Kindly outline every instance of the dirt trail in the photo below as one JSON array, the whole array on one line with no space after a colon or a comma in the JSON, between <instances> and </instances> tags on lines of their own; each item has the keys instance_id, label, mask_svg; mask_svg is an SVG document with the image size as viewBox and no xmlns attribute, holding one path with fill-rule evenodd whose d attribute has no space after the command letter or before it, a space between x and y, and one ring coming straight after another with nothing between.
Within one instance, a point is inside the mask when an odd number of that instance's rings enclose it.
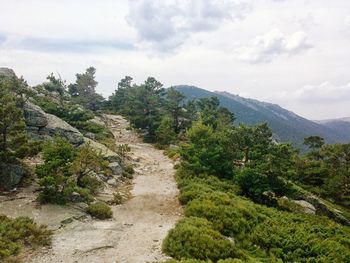
<instances>
[{"instance_id":1,"label":"dirt trail","mask_svg":"<svg viewBox=\"0 0 350 263\"><path fill-rule=\"evenodd\" d=\"M136 175L133 181L133 186L131 192L132 197L122 205L112 207L114 219L105 221L95 220L85 216L79 209L60 207L55 216L55 207L44 208L36 212L32 201L20 199L6 202L0 209L0 213L7 210L6 214L21 215L26 215L26 210L42 223L47 223L54 229L66 214L72 216L68 223L56 228L53 238L52 249L44 250L27 260L34 263L51 262L51 263L60 262L68 263L73 262L92 262L96 263L123 262L137 263L148 262L159 262L166 259L161 250L161 244L167 233L181 216L182 211L177 199L178 191L173 175L174 171L172 161L151 145L143 143L134 132L127 130L128 123L122 117L111 115L105 115L108 124L115 136L118 144L128 143L131 148L131 158L135 164ZM28 207L20 212L16 212L15 206L22 207ZM28 208L33 205L32 209Z\"/></svg>"}]
</instances>

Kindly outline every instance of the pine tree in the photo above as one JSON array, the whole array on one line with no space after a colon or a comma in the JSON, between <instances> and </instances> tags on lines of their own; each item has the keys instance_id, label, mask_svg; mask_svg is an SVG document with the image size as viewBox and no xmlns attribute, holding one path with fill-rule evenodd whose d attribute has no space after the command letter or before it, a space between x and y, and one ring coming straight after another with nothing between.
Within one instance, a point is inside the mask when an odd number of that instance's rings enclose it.
<instances>
[{"instance_id":1,"label":"pine tree","mask_svg":"<svg viewBox=\"0 0 350 263\"><path fill-rule=\"evenodd\" d=\"M180 92L171 87L167 90L166 99L165 105L167 110L171 116L173 120L173 124L172 124L174 132L177 134L179 133L181 128L181 124L179 118L182 117L183 113L182 106L181 104L185 98L185 96Z\"/></svg>"},{"instance_id":2,"label":"pine tree","mask_svg":"<svg viewBox=\"0 0 350 263\"><path fill-rule=\"evenodd\" d=\"M18 106L19 100L11 90L10 87L11 87L10 82L2 81L0 83L0 161L6 162L18 157L23 154L23 150L26 144L27 140L24 118L22 109Z\"/></svg>"},{"instance_id":3,"label":"pine tree","mask_svg":"<svg viewBox=\"0 0 350 263\"><path fill-rule=\"evenodd\" d=\"M103 100L102 96L96 93L95 89L98 83L95 79L96 68L92 67L87 68L85 73L81 74L76 74L76 83L69 85L68 90L72 97L75 98L75 101L83 106L88 109L95 111L98 109L99 104L101 104Z\"/></svg>"}]
</instances>

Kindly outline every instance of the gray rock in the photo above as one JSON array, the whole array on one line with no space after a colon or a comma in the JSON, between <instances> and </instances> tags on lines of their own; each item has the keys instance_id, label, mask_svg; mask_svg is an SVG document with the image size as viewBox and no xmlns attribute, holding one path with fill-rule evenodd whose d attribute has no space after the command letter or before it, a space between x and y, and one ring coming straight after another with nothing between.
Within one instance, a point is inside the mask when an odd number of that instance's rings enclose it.
<instances>
[{"instance_id":1,"label":"gray rock","mask_svg":"<svg viewBox=\"0 0 350 263\"><path fill-rule=\"evenodd\" d=\"M95 136L96 137L94 133L88 132L83 134L85 135L84 136L92 140L95 140Z\"/></svg>"},{"instance_id":2,"label":"gray rock","mask_svg":"<svg viewBox=\"0 0 350 263\"><path fill-rule=\"evenodd\" d=\"M105 124L100 117L95 116L93 119L88 120L88 122L94 123L100 125L105 126Z\"/></svg>"},{"instance_id":3,"label":"gray rock","mask_svg":"<svg viewBox=\"0 0 350 263\"><path fill-rule=\"evenodd\" d=\"M7 78L16 77L16 76L15 72L11 69L2 67L1 69L0 67L0 78L4 77Z\"/></svg>"},{"instance_id":4,"label":"gray rock","mask_svg":"<svg viewBox=\"0 0 350 263\"><path fill-rule=\"evenodd\" d=\"M80 203L76 203L75 206L80 209L82 210L86 210L88 208L88 204L87 204L83 202L78 202ZM74 218L78 220L80 219L77 217ZM86 216L84 215L83 215L84 217ZM78 216L80 217L81 217L83 216Z\"/></svg>"},{"instance_id":5,"label":"gray rock","mask_svg":"<svg viewBox=\"0 0 350 263\"><path fill-rule=\"evenodd\" d=\"M120 156L116 153L112 151L104 145L98 142L97 142L85 137L84 139L85 143L89 143L92 148L99 152L101 152L104 157L104 159L110 162L121 162L121 160Z\"/></svg>"},{"instance_id":6,"label":"gray rock","mask_svg":"<svg viewBox=\"0 0 350 263\"><path fill-rule=\"evenodd\" d=\"M123 171L123 169L121 165L117 162L112 162L114 163L110 163L108 166L108 167L111 171L113 175L121 175Z\"/></svg>"},{"instance_id":7,"label":"gray rock","mask_svg":"<svg viewBox=\"0 0 350 263\"><path fill-rule=\"evenodd\" d=\"M111 185L112 186L117 186L118 182L115 178L110 178L109 180L108 178L107 184Z\"/></svg>"},{"instance_id":8,"label":"gray rock","mask_svg":"<svg viewBox=\"0 0 350 263\"><path fill-rule=\"evenodd\" d=\"M26 169L21 165L19 164L7 164L1 163L0 166L0 188L7 191L11 190L18 186L18 185L22 179L27 173Z\"/></svg>"},{"instance_id":9,"label":"gray rock","mask_svg":"<svg viewBox=\"0 0 350 263\"><path fill-rule=\"evenodd\" d=\"M61 221L62 226L63 225L66 225L72 223L73 222L73 218L68 218Z\"/></svg>"},{"instance_id":10,"label":"gray rock","mask_svg":"<svg viewBox=\"0 0 350 263\"><path fill-rule=\"evenodd\" d=\"M308 202L304 200L293 200L291 201L297 204L301 206L299 207L302 207L304 213L311 214L316 214L316 210L315 206Z\"/></svg>"},{"instance_id":11,"label":"gray rock","mask_svg":"<svg viewBox=\"0 0 350 263\"><path fill-rule=\"evenodd\" d=\"M169 147L169 149L175 150L179 148L179 146L178 145L170 144Z\"/></svg>"},{"instance_id":12,"label":"gray rock","mask_svg":"<svg viewBox=\"0 0 350 263\"><path fill-rule=\"evenodd\" d=\"M231 244L235 245L235 239L232 237L226 237L226 238Z\"/></svg>"},{"instance_id":13,"label":"gray rock","mask_svg":"<svg viewBox=\"0 0 350 263\"><path fill-rule=\"evenodd\" d=\"M82 134L76 129L63 120L53 115L45 113L40 107L31 103L26 103L24 107L24 115L28 133L31 138L35 140L48 140L52 137L57 135L65 138L71 143L75 145L79 145L84 142L84 138Z\"/></svg>"},{"instance_id":14,"label":"gray rock","mask_svg":"<svg viewBox=\"0 0 350 263\"><path fill-rule=\"evenodd\" d=\"M76 192L73 192L70 197L70 201L75 202L73 203L79 202L83 202L84 200L80 194Z\"/></svg>"},{"instance_id":15,"label":"gray rock","mask_svg":"<svg viewBox=\"0 0 350 263\"><path fill-rule=\"evenodd\" d=\"M71 143L75 145L80 145L84 142L84 138L82 134L75 128L68 124L68 123L61 119L56 116L50 114L46 114L46 116L48 123L42 130L41 128L41 132L44 135L54 136L57 135L61 136L65 138Z\"/></svg>"},{"instance_id":16,"label":"gray rock","mask_svg":"<svg viewBox=\"0 0 350 263\"><path fill-rule=\"evenodd\" d=\"M340 211L327 204L322 200L316 196L312 194L305 192L306 193L301 193L299 198L304 200L311 204L315 207L316 211L316 215L326 216L341 224L345 225L350 226L350 219L346 218Z\"/></svg>"},{"instance_id":17,"label":"gray rock","mask_svg":"<svg viewBox=\"0 0 350 263\"><path fill-rule=\"evenodd\" d=\"M26 103L24 106L24 114L26 125L30 127L37 128L45 127L48 123L47 116L46 118L46 113L39 107L31 103Z\"/></svg>"}]
</instances>

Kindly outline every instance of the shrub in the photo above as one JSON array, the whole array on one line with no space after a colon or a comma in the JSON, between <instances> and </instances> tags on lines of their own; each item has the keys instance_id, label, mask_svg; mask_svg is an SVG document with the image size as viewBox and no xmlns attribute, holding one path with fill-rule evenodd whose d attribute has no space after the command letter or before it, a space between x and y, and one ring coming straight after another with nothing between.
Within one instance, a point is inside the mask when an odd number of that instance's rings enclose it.
<instances>
[{"instance_id":1,"label":"shrub","mask_svg":"<svg viewBox=\"0 0 350 263\"><path fill-rule=\"evenodd\" d=\"M73 162L76 155L76 151L70 143L64 139L57 137L53 142L49 142L44 146L43 156L44 164L37 166L36 173L39 178L39 184L43 187L42 191L39 196L39 201L46 203L56 203L61 204L65 203L67 198L64 194L65 187L68 187L70 177L73 175L71 169L72 162Z\"/></svg>"},{"instance_id":2,"label":"shrub","mask_svg":"<svg viewBox=\"0 0 350 263\"><path fill-rule=\"evenodd\" d=\"M126 165L123 170L122 175L124 177L129 179L133 179L133 174L135 173L134 169L132 165Z\"/></svg>"},{"instance_id":3,"label":"shrub","mask_svg":"<svg viewBox=\"0 0 350 263\"><path fill-rule=\"evenodd\" d=\"M226 238L218 232L213 229L211 223L205 219L192 217L181 219L177 224L174 229L170 230L168 235L163 243L163 251L167 254L177 259L195 259L216 261L222 259L235 257L240 254L237 248Z\"/></svg>"},{"instance_id":4,"label":"shrub","mask_svg":"<svg viewBox=\"0 0 350 263\"><path fill-rule=\"evenodd\" d=\"M96 203L94 203L89 205L86 211L88 213L92 216L99 219L105 219L112 218L113 214L112 210L111 209L107 204L100 202Z\"/></svg>"},{"instance_id":5,"label":"shrub","mask_svg":"<svg viewBox=\"0 0 350 263\"><path fill-rule=\"evenodd\" d=\"M126 159L127 155L131 150L131 149L128 144L120 144L122 145L118 145L116 151L117 154L124 159L125 157Z\"/></svg>"},{"instance_id":6,"label":"shrub","mask_svg":"<svg viewBox=\"0 0 350 263\"><path fill-rule=\"evenodd\" d=\"M276 213L254 229L251 238L253 242L269 252L273 256L280 258L285 262L350 262L350 232L349 228L341 226L325 218L309 215L297 215L284 212Z\"/></svg>"},{"instance_id":7,"label":"shrub","mask_svg":"<svg viewBox=\"0 0 350 263\"><path fill-rule=\"evenodd\" d=\"M180 203L184 205L196 198L200 197L200 196L212 191L213 190L209 187L205 185L198 183L189 183L189 184L181 189L179 199Z\"/></svg>"},{"instance_id":8,"label":"shrub","mask_svg":"<svg viewBox=\"0 0 350 263\"><path fill-rule=\"evenodd\" d=\"M116 193L113 193L113 203L117 205L118 205L122 204L123 200L123 196L118 192L114 192Z\"/></svg>"},{"instance_id":9,"label":"shrub","mask_svg":"<svg viewBox=\"0 0 350 263\"><path fill-rule=\"evenodd\" d=\"M243 194L249 197L255 201L261 203L276 205L276 201L273 197L273 195L279 196L283 196L290 192L290 187L285 180L274 175L270 175L259 172L258 169L246 168L236 175L235 179L238 184L242 190ZM272 196L270 196L266 193L272 193Z\"/></svg>"},{"instance_id":10,"label":"shrub","mask_svg":"<svg viewBox=\"0 0 350 263\"><path fill-rule=\"evenodd\" d=\"M45 246L51 244L51 236L52 232L42 225L37 225L33 220L26 217L19 217L15 219L11 219L5 216L0 215L0 261L4 260L9 257L17 255L21 250L22 246L26 246L34 248L38 246Z\"/></svg>"},{"instance_id":11,"label":"shrub","mask_svg":"<svg viewBox=\"0 0 350 263\"><path fill-rule=\"evenodd\" d=\"M91 193L95 193L98 189L100 185L99 181L91 174L103 171L107 164L104 162L101 154L94 151L89 144L87 144L78 149L74 148L69 142L64 139L57 137L54 141L47 143L44 148L43 155L44 163L36 167L36 173L39 178L39 183L42 187L42 191L39 195L39 201L43 203L49 203L64 204L69 201L72 193L77 191L87 203L91 201Z\"/></svg>"},{"instance_id":12,"label":"shrub","mask_svg":"<svg viewBox=\"0 0 350 263\"><path fill-rule=\"evenodd\" d=\"M127 165L124 167L124 171L129 174L134 174L134 169L132 165Z\"/></svg>"},{"instance_id":13,"label":"shrub","mask_svg":"<svg viewBox=\"0 0 350 263\"><path fill-rule=\"evenodd\" d=\"M244 239L246 234L250 232L253 228L256 225L264 219L258 213L253 206L249 205L249 203L238 199L233 199L227 194L220 192L210 192L212 193L207 193L192 201L188 204L185 210L185 215L198 217L206 219L212 223L212 227L216 230L227 236L231 236L239 240Z\"/></svg>"},{"instance_id":14,"label":"shrub","mask_svg":"<svg viewBox=\"0 0 350 263\"><path fill-rule=\"evenodd\" d=\"M80 186L89 190L92 194L96 194L102 185L101 181L100 181L94 176L86 175L88 176L85 176L81 179Z\"/></svg>"}]
</instances>

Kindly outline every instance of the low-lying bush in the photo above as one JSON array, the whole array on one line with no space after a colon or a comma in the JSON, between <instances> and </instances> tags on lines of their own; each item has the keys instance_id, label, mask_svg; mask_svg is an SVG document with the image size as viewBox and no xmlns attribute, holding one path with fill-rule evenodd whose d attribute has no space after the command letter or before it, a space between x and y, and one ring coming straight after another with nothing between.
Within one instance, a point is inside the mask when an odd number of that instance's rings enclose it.
<instances>
[{"instance_id":1,"label":"low-lying bush","mask_svg":"<svg viewBox=\"0 0 350 263\"><path fill-rule=\"evenodd\" d=\"M238 255L242 256L238 248L224 236L217 231L213 229L211 223L205 219L194 217L189 217L181 220L177 223L174 229L170 230L168 235L163 243L163 251L169 255L177 259L195 259L216 261L220 259L231 258L237 257Z\"/></svg>"},{"instance_id":2,"label":"low-lying bush","mask_svg":"<svg viewBox=\"0 0 350 263\"><path fill-rule=\"evenodd\" d=\"M123 203L123 197L119 192L115 192L114 194L113 192L113 204L119 205Z\"/></svg>"},{"instance_id":3,"label":"low-lying bush","mask_svg":"<svg viewBox=\"0 0 350 263\"><path fill-rule=\"evenodd\" d=\"M245 238L246 234L250 232L256 224L263 220L263 219L254 208L254 206L249 205L248 202L244 202L240 200L230 198L227 194L219 192L213 192L211 193L207 193L192 201L188 204L185 210L185 215L190 217L191 216L205 218L212 223L213 228L218 231L227 236L231 236L236 239L241 240Z\"/></svg>"},{"instance_id":4,"label":"low-lying bush","mask_svg":"<svg viewBox=\"0 0 350 263\"><path fill-rule=\"evenodd\" d=\"M18 255L20 252L22 247L25 246L32 248L35 248L39 246L43 246L50 245L51 241L51 236L52 232L42 225L38 225L31 219L27 217L19 217L15 219L11 219L3 215L0 215L0 261L2 261L9 257Z\"/></svg>"},{"instance_id":5,"label":"low-lying bush","mask_svg":"<svg viewBox=\"0 0 350 263\"><path fill-rule=\"evenodd\" d=\"M98 202L89 205L86 211L88 213L92 216L99 219L107 219L112 218L113 214L113 213L110 207L106 204L102 202Z\"/></svg>"},{"instance_id":6,"label":"low-lying bush","mask_svg":"<svg viewBox=\"0 0 350 263\"><path fill-rule=\"evenodd\" d=\"M271 255L286 262L350 262L350 229L333 222L328 219L311 215L298 215L285 212L276 212L268 219L261 224L257 225L250 238L252 242L267 251Z\"/></svg>"},{"instance_id":7,"label":"low-lying bush","mask_svg":"<svg viewBox=\"0 0 350 263\"><path fill-rule=\"evenodd\" d=\"M196 175L181 168L177 172L176 180L180 189L180 202L185 205L185 218L170 232L163 247L164 252L180 261L189 259L198 260L210 260L223 263L250 262L316 262L321 263L336 262L350 262L350 229L336 223L329 219L315 215L302 214L291 202L282 198L278 198L278 209L255 203L244 197L237 195L237 188L232 182L205 175ZM207 247L203 248L201 236L197 232L205 233L208 228L224 237L229 236L233 238L235 245L235 256L229 256L225 253L221 253L219 249L213 258L205 257ZM191 221L194 217L196 220L203 219L202 224L206 227L194 227Z\"/></svg>"}]
</instances>

